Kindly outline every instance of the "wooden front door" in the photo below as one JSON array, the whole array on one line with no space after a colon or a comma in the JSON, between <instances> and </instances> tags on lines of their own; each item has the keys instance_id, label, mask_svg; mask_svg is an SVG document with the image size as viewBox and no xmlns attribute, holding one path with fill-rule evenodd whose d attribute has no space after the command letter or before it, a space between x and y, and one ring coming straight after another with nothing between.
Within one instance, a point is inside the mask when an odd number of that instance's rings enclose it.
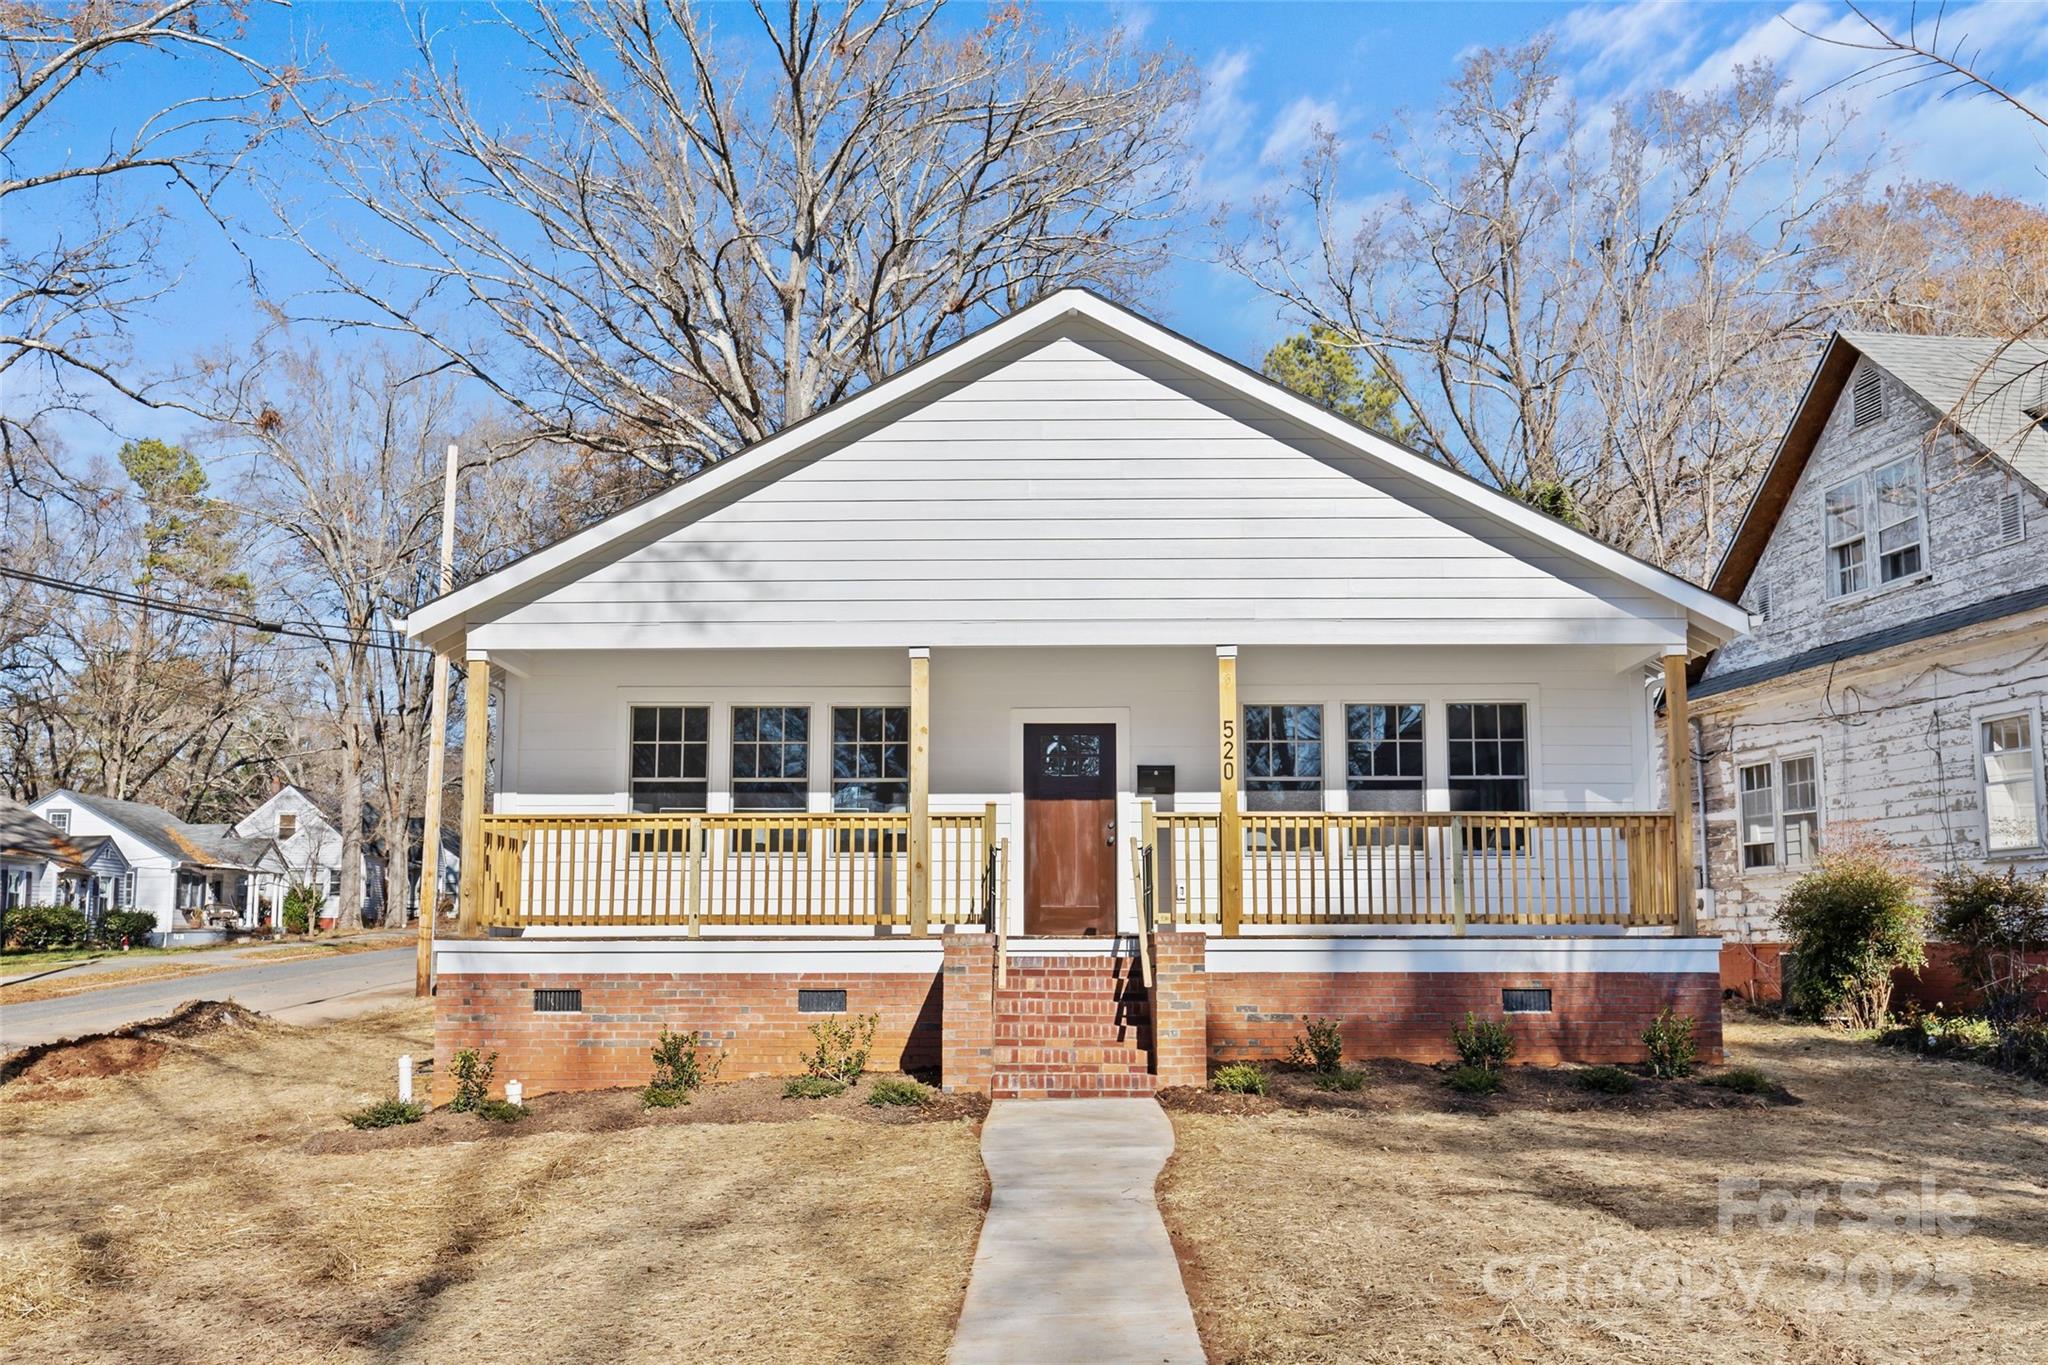
<instances>
[{"instance_id":1,"label":"wooden front door","mask_svg":"<svg viewBox=\"0 0 2048 1365\"><path fill-rule=\"evenodd\" d=\"M1108 723L1033 723L1024 726L1025 870L1025 933L1037 935L1108 935L1114 933L1117 902L1115 726Z\"/></svg>"}]
</instances>

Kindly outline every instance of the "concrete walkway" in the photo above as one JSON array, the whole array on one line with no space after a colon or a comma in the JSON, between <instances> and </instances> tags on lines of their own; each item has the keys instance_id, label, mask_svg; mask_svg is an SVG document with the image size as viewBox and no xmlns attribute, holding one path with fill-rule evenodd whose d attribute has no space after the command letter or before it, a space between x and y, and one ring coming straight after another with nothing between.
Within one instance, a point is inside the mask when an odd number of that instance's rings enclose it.
<instances>
[{"instance_id":1,"label":"concrete walkway","mask_svg":"<svg viewBox=\"0 0 2048 1365\"><path fill-rule=\"evenodd\" d=\"M1173 1147L1173 1128L1156 1101L1145 1099L1003 1101L994 1105L983 1129L982 1151L993 1189L950 1358L954 1365L1057 1362L1123 1363L1198 1362L1205 1359L1173 1249L1154 1197L1154 1184Z\"/></svg>"}]
</instances>

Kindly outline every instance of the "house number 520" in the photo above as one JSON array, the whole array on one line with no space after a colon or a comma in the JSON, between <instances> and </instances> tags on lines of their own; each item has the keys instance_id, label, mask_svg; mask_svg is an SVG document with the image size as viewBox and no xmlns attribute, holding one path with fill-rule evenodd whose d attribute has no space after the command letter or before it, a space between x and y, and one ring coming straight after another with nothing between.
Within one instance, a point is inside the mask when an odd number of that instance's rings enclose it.
<instances>
[{"instance_id":1,"label":"house number 520","mask_svg":"<svg viewBox=\"0 0 2048 1365\"><path fill-rule=\"evenodd\" d=\"M1237 777L1236 768L1236 728L1234 719L1223 719L1221 723L1221 769L1222 777L1225 782L1235 782Z\"/></svg>"}]
</instances>

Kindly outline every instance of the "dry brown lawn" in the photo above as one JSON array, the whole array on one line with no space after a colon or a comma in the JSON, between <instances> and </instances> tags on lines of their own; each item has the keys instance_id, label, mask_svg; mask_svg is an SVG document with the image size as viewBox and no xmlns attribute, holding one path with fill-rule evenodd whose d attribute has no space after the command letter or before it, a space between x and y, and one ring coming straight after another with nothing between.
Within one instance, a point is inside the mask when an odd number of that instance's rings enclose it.
<instances>
[{"instance_id":1,"label":"dry brown lawn","mask_svg":"<svg viewBox=\"0 0 2048 1365\"><path fill-rule=\"evenodd\" d=\"M1515 1109L1460 1113L1400 1104L1359 1112L1174 1113L1178 1147L1160 1193L1213 1361L1895 1361L2048 1361L2048 1090L1968 1063L1923 1060L1803 1027L1730 1021L1730 1063L1760 1066L1803 1102L1789 1107ZM1967 1232L1854 1230L1840 1182L1873 1180L1885 1210L1907 1211L1924 1178L1974 1201ZM1719 1232L1720 1179L1752 1177L1762 1190L1822 1191L1811 1225L1764 1230L1749 1213Z\"/></svg>"},{"instance_id":2,"label":"dry brown lawn","mask_svg":"<svg viewBox=\"0 0 2048 1365\"><path fill-rule=\"evenodd\" d=\"M507 1358L591 1362L940 1360L950 1337L983 1213L984 1180L974 1123L884 1124L829 1117L733 1124L669 1124L606 1132L540 1131L507 1139L327 1155L313 1152L346 1111L388 1092L397 1053L429 1054L426 1010L414 1008L311 1031L265 1022L191 1038L103 1047L119 1075L73 1080L49 1058L0 1093L0 1357L44 1361L443 1361Z\"/></svg>"},{"instance_id":3,"label":"dry brown lawn","mask_svg":"<svg viewBox=\"0 0 2048 1365\"><path fill-rule=\"evenodd\" d=\"M216 971L234 964L199 962L168 962L158 960L102 971L71 974L60 973L39 979L0 987L0 1006L63 998L94 991Z\"/></svg>"}]
</instances>

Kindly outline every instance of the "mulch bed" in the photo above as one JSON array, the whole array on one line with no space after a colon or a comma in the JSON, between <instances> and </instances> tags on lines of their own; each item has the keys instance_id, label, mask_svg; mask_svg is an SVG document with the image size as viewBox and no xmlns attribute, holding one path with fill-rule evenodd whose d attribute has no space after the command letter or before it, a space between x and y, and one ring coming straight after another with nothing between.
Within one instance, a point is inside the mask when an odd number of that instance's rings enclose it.
<instances>
[{"instance_id":1,"label":"mulch bed","mask_svg":"<svg viewBox=\"0 0 2048 1365\"><path fill-rule=\"evenodd\" d=\"M784 1099L782 1078L759 1078L709 1085L697 1091L690 1104L669 1109L646 1109L637 1089L555 1093L529 1098L527 1116L512 1122L499 1122L441 1108L414 1124L365 1131L346 1128L315 1134L304 1146L314 1154L343 1154L514 1138L549 1132L600 1133L674 1124L727 1124L796 1122L823 1116L893 1126L938 1122L979 1122L990 1108L987 1096L934 1093L926 1105L870 1105L867 1098L874 1074L860 1084L831 1099Z\"/></svg>"},{"instance_id":2,"label":"mulch bed","mask_svg":"<svg viewBox=\"0 0 2048 1365\"><path fill-rule=\"evenodd\" d=\"M1159 1101L1168 1111L1239 1116L1270 1114L1284 1111L1353 1113L1436 1112L1486 1116L1525 1111L1571 1112L1589 1110L1644 1112L1678 1109L1756 1109L1800 1102L1780 1086L1767 1094L1745 1094L1700 1083L1699 1079L1657 1080L1632 1067L1621 1068L1635 1077L1638 1086L1632 1093L1615 1095L1585 1090L1574 1079L1581 1067L1508 1067L1502 1091L1487 1097L1454 1092L1444 1082L1450 1068L1390 1059L1370 1059L1348 1068L1365 1073L1365 1085L1357 1091L1329 1091L1318 1088L1309 1072L1269 1068L1265 1096L1225 1093L1180 1086L1159 1091Z\"/></svg>"}]
</instances>

